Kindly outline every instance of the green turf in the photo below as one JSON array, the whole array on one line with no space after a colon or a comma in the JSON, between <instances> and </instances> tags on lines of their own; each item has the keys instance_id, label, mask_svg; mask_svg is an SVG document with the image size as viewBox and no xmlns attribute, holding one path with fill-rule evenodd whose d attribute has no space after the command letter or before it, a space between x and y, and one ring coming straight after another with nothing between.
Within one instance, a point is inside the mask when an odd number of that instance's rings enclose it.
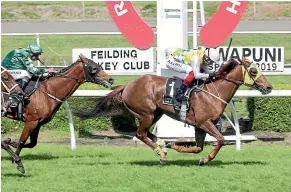
<instances>
[{"instance_id":1,"label":"green turf","mask_svg":"<svg viewBox=\"0 0 291 192\"><path fill-rule=\"evenodd\" d=\"M223 147L215 160L205 167L199 167L198 164L199 159L209 154L212 148L208 147L199 155L187 154L183 154L172 151L169 151L169 163L166 167L159 164L159 158L149 147L126 147L118 146L114 147L104 146L77 146L77 150L72 152L68 145L40 144L36 148L23 150L22 157L27 172L25 177L19 174L16 170L15 166L11 164L6 153L3 153L1 168L2 168L2 191L9 192L15 191L44 192L60 191L63 192L80 192L84 191L105 192L128 192L147 191L156 192L185 191L210 192L221 191L225 192L270 191L289 191L291 187L290 179L291 175L290 157L291 149L289 146L243 146L241 152L235 152L235 146L227 146Z\"/></svg>"}]
</instances>

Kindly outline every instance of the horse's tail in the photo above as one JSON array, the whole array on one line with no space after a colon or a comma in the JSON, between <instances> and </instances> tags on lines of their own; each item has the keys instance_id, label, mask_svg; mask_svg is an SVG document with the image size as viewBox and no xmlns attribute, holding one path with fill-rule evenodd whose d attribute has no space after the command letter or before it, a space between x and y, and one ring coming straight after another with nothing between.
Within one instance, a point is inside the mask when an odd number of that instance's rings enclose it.
<instances>
[{"instance_id":1,"label":"horse's tail","mask_svg":"<svg viewBox=\"0 0 291 192\"><path fill-rule=\"evenodd\" d=\"M83 119L97 117L103 117L114 116L122 114L123 110L122 105L123 104L122 99L122 93L126 85L127 84L123 85L122 85L116 88L105 97L101 99L101 100L96 106L93 110L79 110L73 114Z\"/></svg>"}]
</instances>

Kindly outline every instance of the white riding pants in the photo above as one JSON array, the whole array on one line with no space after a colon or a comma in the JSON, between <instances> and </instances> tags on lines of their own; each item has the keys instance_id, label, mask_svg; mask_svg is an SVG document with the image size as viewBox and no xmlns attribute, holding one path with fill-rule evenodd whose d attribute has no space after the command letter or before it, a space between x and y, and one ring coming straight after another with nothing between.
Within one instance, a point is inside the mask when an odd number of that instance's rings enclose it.
<instances>
[{"instance_id":1,"label":"white riding pants","mask_svg":"<svg viewBox=\"0 0 291 192\"><path fill-rule=\"evenodd\" d=\"M7 70L14 78L16 80L22 79L26 77L28 77L30 79L32 76L33 75L25 70Z\"/></svg>"}]
</instances>

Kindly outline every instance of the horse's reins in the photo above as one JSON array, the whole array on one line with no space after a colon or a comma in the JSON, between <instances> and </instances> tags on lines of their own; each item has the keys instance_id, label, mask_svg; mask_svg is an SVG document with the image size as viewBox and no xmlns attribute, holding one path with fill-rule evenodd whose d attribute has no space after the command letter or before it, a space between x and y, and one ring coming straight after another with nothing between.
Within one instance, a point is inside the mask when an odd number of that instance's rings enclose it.
<instances>
[{"instance_id":1,"label":"horse's reins","mask_svg":"<svg viewBox=\"0 0 291 192\"><path fill-rule=\"evenodd\" d=\"M2 78L1 79L1 83L9 94L10 94L12 90L16 88L18 85L16 82L10 89L2 80ZM8 72L5 68L1 67L2 71L1 72L1 78L2 76L2 75L4 72Z\"/></svg>"},{"instance_id":2,"label":"horse's reins","mask_svg":"<svg viewBox=\"0 0 291 192\"><path fill-rule=\"evenodd\" d=\"M213 86L215 90L218 95L218 96L215 95L207 91L203 90L202 91L209 94L214 97L216 98L227 105L228 105L228 103L222 99L221 99L219 94L217 90L212 81L211 80L212 86ZM233 83L237 86L239 86L243 84L243 80L241 81L237 81L229 79L226 77L222 77L224 76L220 77L227 81ZM242 64L239 65L241 65L245 68L244 77L244 79L247 71L247 68ZM257 84L253 77L250 74L251 79L255 82L254 83L253 85L257 85Z\"/></svg>"},{"instance_id":3,"label":"horse's reins","mask_svg":"<svg viewBox=\"0 0 291 192\"><path fill-rule=\"evenodd\" d=\"M40 91L46 94L51 98L59 102L63 102L67 100L67 98L79 83L83 81L83 79L76 78L71 76L60 74L62 73L56 73L58 74L54 74L53 77L67 78L69 79L76 80L77 82L74 86L69 94L67 94L68 96L63 99L60 99L54 96L49 93L38 88L37 86L39 82L40 76L37 80L37 82L34 88L35 89ZM96 71L95 76L92 78L89 74L87 67L88 66L81 61L83 63L83 67L85 75L85 82L87 82L91 81L94 77L98 76L100 69ZM89 76L91 78L88 78L88 74ZM88 64L90 62L86 63Z\"/></svg>"}]
</instances>

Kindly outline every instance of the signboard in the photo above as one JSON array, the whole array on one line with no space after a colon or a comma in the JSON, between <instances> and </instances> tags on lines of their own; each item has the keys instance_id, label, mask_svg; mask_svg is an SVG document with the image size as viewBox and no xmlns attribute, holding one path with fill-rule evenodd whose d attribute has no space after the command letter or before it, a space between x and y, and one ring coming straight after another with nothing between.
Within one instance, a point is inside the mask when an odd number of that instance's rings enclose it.
<instances>
[{"instance_id":1,"label":"signboard","mask_svg":"<svg viewBox=\"0 0 291 192\"><path fill-rule=\"evenodd\" d=\"M145 50L139 50L135 48L82 48L72 49L72 62L76 61L81 53L88 58L91 59L102 67L102 69L108 73L121 74L125 74L131 73L129 74L149 73L154 72L154 52L152 48Z\"/></svg>"},{"instance_id":2,"label":"signboard","mask_svg":"<svg viewBox=\"0 0 291 192\"><path fill-rule=\"evenodd\" d=\"M224 46L222 47L218 47L221 58L222 61L220 63L228 61L226 60L231 57L235 59L242 58L242 56L247 57L253 60L262 72L282 72L284 69L284 47L232 47L230 48L228 58L226 58L227 48L228 47ZM211 66L209 66L210 71L217 71L220 66L220 64L215 64Z\"/></svg>"},{"instance_id":3,"label":"signboard","mask_svg":"<svg viewBox=\"0 0 291 192\"><path fill-rule=\"evenodd\" d=\"M175 18L180 19L181 17L181 10L179 9L164 9L165 15L165 17L166 19L171 18Z\"/></svg>"}]
</instances>

